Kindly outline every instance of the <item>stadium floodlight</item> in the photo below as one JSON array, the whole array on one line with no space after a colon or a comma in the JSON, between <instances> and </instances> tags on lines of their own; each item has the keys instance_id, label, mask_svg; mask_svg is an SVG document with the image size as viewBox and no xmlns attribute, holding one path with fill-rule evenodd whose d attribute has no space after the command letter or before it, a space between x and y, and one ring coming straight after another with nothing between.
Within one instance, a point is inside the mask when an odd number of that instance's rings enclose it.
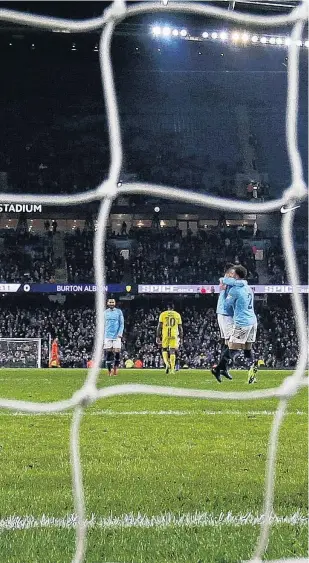
<instances>
[{"instance_id":1,"label":"stadium floodlight","mask_svg":"<svg viewBox=\"0 0 309 563\"><path fill-rule=\"evenodd\" d=\"M213 32L211 35L211 36L213 39L217 39L218 37L218 33L217 32Z\"/></svg>"},{"instance_id":2,"label":"stadium floodlight","mask_svg":"<svg viewBox=\"0 0 309 563\"><path fill-rule=\"evenodd\" d=\"M245 33L242 34L242 38L241 36L243 42L247 42L250 38L249 34L245 32Z\"/></svg>"},{"instance_id":3,"label":"stadium floodlight","mask_svg":"<svg viewBox=\"0 0 309 563\"><path fill-rule=\"evenodd\" d=\"M203 32L202 37L205 39L209 37L209 33L207 32Z\"/></svg>"},{"instance_id":4,"label":"stadium floodlight","mask_svg":"<svg viewBox=\"0 0 309 563\"><path fill-rule=\"evenodd\" d=\"M171 28L167 26L166 26L164 27L163 27L162 31L162 35L166 37L169 37L171 34Z\"/></svg>"},{"instance_id":5,"label":"stadium floodlight","mask_svg":"<svg viewBox=\"0 0 309 563\"><path fill-rule=\"evenodd\" d=\"M173 29L172 34L175 38L176 37L180 34L179 33L178 29Z\"/></svg>"},{"instance_id":6,"label":"stadium floodlight","mask_svg":"<svg viewBox=\"0 0 309 563\"><path fill-rule=\"evenodd\" d=\"M309 40L305 41L305 47L307 47L308 49L309 45L309 41L307 41Z\"/></svg>"},{"instance_id":7,"label":"stadium floodlight","mask_svg":"<svg viewBox=\"0 0 309 563\"><path fill-rule=\"evenodd\" d=\"M296 43L297 46L302 46L302 41L301 40L297 40Z\"/></svg>"},{"instance_id":8,"label":"stadium floodlight","mask_svg":"<svg viewBox=\"0 0 309 563\"><path fill-rule=\"evenodd\" d=\"M154 36L159 36L161 33L161 28L159 26L155 26L152 28L152 32Z\"/></svg>"},{"instance_id":9,"label":"stadium floodlight","mask_svg":"<svg viewBox=\"0 0 309 563\"><path fill-rule=\"evenodd\" d=\"M278 45L282 45L283 43L283 42L282 38L278 37L280 38L276 38L276 44Z\"/></svg>"},{"instance_id":10,"label":"stadium floodlight","mask_svg":"<svg viewBox=\"0 0 309 563\"><path fill-rule=\"evenodd\" d=\"M275 38L273 37L271 37L269 41L270 44L274 45L276 42Z\"/></svg>"},{"instance_id":11,"label":"stadium floodlight","mask_svg":"<svg viewBox=\"0 0 309 563\"><path fill-rule=\"evenodd\" d=\"M285 40L285 45L288 46L291 44L291 38L289 37L288 36Z\"/></svg>"},{"instance_id":12,"label":"stadium floodlight","mask_svg":"<svg viewBox=\"0 0 309 563\"><path fill-rule=\"evenodd\" d=\"M234 32L232 35L232 40L236 42L240 39L240 34L238 32Z\"/></svg>"},{"instance_id":13,"label":"stadium floodlight","mask_svg":"<svg viewBox=\"0 0 309 563\"><path fill-rule=\"evenodd\" d=\"M168 4L168 0L162 0L162 2L163 6L167 6Z\"/></svg>"},{"instance_id":14,"label":"stadium floodlight","mask_svg":"<svg viewBox=\"0 0 309 563\"><path fill-rule=\"evenodd\" d=\"M258 42L259 39L257 35L253 35L251 39L252 42L254 43Z\"/></svg>"},{"instance_id":15,"label":"stadium floodlight","mask_svg":"<svg viewBox=\"0 0 309 563\"><path fill-rule=\"evenodd\" d=\"M220 39L224 41L227 39L228 39L228 33L223 31L223 32L220 33Z\"/></svg>"},{"instance_id":16,"label":"stadium floodlight","mask_svg":"<svg viewBox=\"0 0 309 563\"><path fill-rule=\"evenodd\" d=\"M260 41L262 44L266 44L267 42L267 38L266 37L262 37L260 40Z\"/></svg>"},{"instance_id":17,"label":"stadium floodlight","mask_svg":"<svg viewBox=\"0 0 309 563\"><path fill-rule=\"evenodd\" d=\"M182 37L186 37L188 32L187 31L186 29L182 29L180 32L180 34Z\"/></svg>"}]
</instances>

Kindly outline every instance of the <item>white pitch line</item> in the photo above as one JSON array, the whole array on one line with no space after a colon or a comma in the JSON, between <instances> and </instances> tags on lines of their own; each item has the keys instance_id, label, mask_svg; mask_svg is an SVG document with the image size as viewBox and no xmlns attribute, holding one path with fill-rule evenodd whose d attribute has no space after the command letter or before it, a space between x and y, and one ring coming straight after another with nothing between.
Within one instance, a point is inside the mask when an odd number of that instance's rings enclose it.
<instances>
[{"instance_id":1,"label":"white pitch line","mask_svg":"<svg viewBox=\"0 0 309 563\"><path fill-rule=\"evenodd\" d=\"M247 411L235 410L203 410L199 411L185 410L158 410L126 411L104 410L93 410L85 413L85 416L108 416L112 417L129 416L213 416L220 415L243 416L274 416L276 411L258 410ZM49 413L32 413L16 412L12 413L7 411L0 411L0 416L30 417L37 416L47 416L68 417L72 416L70 412ZM305 411L295 410L297 411L289 411L286 415L306 416L309 414Z\"/></svg>"},{"instance_id":2,"label":"white pitch line","mask_svg":"<svg viewBox=\"0 0 309 563\"><path fill-rule=\"evenodd\" d=\"M197 512L193 513L180 514L166 513L150 516L139 513L136 514L132 513L115 516L100 517L92 514L90 519L86 521L88 527L92 528L111 529L134 528L154 528L161 529L177 527L214 527L229 526L260 525L264 520L264 515L259 515L249 512L242 514L234 514L230 512L215 515L211 513L202 513ZM0 530L24 530L37 528L41 529L48 528L58 528L71 529L76 527L77 521L77 516L73 514L67 515L64 517L52 517L44 514L39 518L32 516L9 516L0 520ZM288 516L279 516L274 514L271 518L271 525L287 524L293 526L308 526L308 518L300 513L300 511Z\"/></svg>"},{"instance_id":3,"label":"white pitch line","mask_svg":"<svg viewBox=\"0 0 309 563\"><path fill-rule=\"evenodd\" d=\"M1 383L2 382L6 381L11 383L14 382L21 382L19 381L26 382L33 381L33 379L27 378L15 378L3 377L5 378L0 378ZM40 382L47 382L51 384L53 383L51 379L49 378L41 378L40 376L39 381Z\"/></svg>"}]
</instances>

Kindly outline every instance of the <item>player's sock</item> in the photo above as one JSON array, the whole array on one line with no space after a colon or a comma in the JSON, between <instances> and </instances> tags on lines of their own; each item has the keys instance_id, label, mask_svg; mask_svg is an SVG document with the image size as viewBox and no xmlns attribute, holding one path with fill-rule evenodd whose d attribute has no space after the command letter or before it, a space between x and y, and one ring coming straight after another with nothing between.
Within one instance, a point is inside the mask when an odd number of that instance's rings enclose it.
<instances>
[{"instance_id":1,"label":"player's sock","mask_svg":"<svg viewBox=\"0 0 309 563\"><path fill-rule=\"evenodd\" d=\"M219 371L226 372L229 365L233 365L235 356L239 355L239 351L230 349L227 346L227 348L223 354L218 364L216 369Z\"/></svg>"},{"instance_id":2,"label":"player's sock","mask_svg":"<svg viewBox=\"0 0 309 563\"><path fill-rule=\"evenodd\" d=\"M247 360L249 369L248 374L248 382L249 384L257 382L256 381L256 377L258 369L258 361L256 360L255 359L253 350L244 350L244 356Z\"/></svg>"},{"instance_id":3,"label":"player's sock","mask_svg":"<svg viewBox=\"0 0 309 563\"><path fill-rule=\"evenodd\" d=\"M119 367L120 363L120 352L115 352L114 361L114 375L117 375L117 371Z\"/></svg>"},{"instance_id":4,"label":"player's sock","mask_svg":"<svg viewBox=\"0 0 309 563\"><path fill-rule=\"evenodd\" d=\"M107 351L106 356L106 367L109 373L110 375L111 373L114 359L114 355L112 351Z\"/></svg>"},{"instance_id":5,"label":"player's sock","mask_svg":"<svg viewBox=\"0 0 309 563\"><path fill-rule=\"evenodd\" d=\"M177 351L175 352L176 356L176 363L175 367L176 371L179 371L180 369L179 355L178 355Z\"/></svg>"},{"instance_id":6,"label":"player's sock","mask_svg":"<svg viewBox=\"0 0 309 563\"><path fill-rule=\"evenodd\" d=\"M249 368L253 363L254 361L253 351L251 350L244 350L244 357Z\"/></svg>"},{"instance_id":7,"label":"player's sock","mask_svg":"<svg viewBox=\"0 0 309 563\"><path fill-rule=\"evenodd\" d=\"M222 354L216 369L217 369L219 373L221 370L224 371L227 369L229 362L230 358L231 360L230 352L231 352L228 347L222 352Z\"/></svg>"},{"instance_id":8,"label":"player's sock","mask_svg":"<svg viewBox=\"0 0 309 563\"><path fill-rule=\"evenodd\" d=\"M176 359L176 355L173 353L171 354L170 355L170 361L171 371L174 372L175 370Z\"/></svg>"},{"instance_id":9,"label":"player's sock","mask_svg":"<svg viewBox=\"0 0 309 563\"><path fill-rule=\"evenodd\" d=\"M165 349L162 353L163 360L166 367L167 368L168 368L170 364L169 365L169 360L168 351L166 350Z\"/></svg>"}]
</instances>

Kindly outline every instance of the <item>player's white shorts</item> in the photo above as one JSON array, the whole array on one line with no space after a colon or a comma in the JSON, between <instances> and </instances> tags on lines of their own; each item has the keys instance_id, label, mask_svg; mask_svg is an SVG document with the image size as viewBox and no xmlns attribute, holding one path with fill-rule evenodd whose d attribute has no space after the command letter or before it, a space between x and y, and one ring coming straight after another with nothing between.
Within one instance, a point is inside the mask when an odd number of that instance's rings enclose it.
<instances>
[{"instance_id":1,"label":"player's white shorts","mask_svg":"<svg viewBox=\"0 0 309 563\"><path fill-rule=\"evenodd\" d=\"M104 350L119 349L121 349L121 338L117 338L115 339L105 339L104 342Z\"/></svg>"},{"instance_id":2,"label":"player's white shorts","mask_svg":"<svg viewBox=\"0 0 309 563\"><path fill-rule=\"evenodd\" d=\"M239 344L254 343L256 339L257 331L257 322L253 325L247 326L238 326L234 325L232 331L229 342L235 344Z\"/></svg>"},{"instance_id":3,"label":"player's white shorts","mask_svg":"<svg viewBox=\"0 0 309 563\"><path fill-rule=\"evenodd\" d=\"M217 317L220 331L220 335L222 339L229 340L231 336L233 328L233 318L229 316L221 314L217 314Z\"/></svg>"}]
</instances>

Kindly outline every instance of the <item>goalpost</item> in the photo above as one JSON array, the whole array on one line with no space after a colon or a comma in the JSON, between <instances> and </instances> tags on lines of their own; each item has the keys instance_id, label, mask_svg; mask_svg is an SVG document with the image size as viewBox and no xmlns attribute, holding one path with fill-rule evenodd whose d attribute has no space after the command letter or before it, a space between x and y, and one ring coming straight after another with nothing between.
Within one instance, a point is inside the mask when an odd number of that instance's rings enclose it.
<instances>
[{"instance_id":1,"label":"goalpost","mask_svg":"<svg viewBox=\"0 0 309 563\"><path fill-rule=\"evenodd\" d=\"M303 30L308 18L309 1L305 0L288 15L264 16L254 16L194 2L171 2L164 7L157 2L145 2L131 6L123 0L114 0L111 6L104 10L102 16L84 20L69 20L28 14L4 9L0 9L0 20L43 29L82 32L102 29L99 52L103 87L109 130L111 162L107 179L91 190L73 195L49 195L23 194L23 202L59 206L69 206L99 200L100 206L94 244L95 285L100 288L106 287L104 256L105 241L109 214L113 201L122 194L144 194L218 209L249 213L279 212L282 206L292 207L307 197L307 187L304 181L302 163L298 147L297 122L298 118L299 52ZM111 44L116 24L128 17L141 14L162 12L195 13L241 24L247 23L263 27L289 25L293 26L288 52L288 90L286 114L286 141L292 181L279 199L260 203L255 203L211 196L171 187L140 183L126 183L119 185L123 154L118 106L115 89L111 56ZM96 292L96 328L93 358L95 363L89 370L82 388L67 399L50 403L40 403L0 398L0 407L13 411L40 413L59 412L74 408L71 430L70 443L73 489L76 517L76 545L73 563L85 562L87 524L85 514L85 503L79 442L80 426L85 408L97 400L118 395L141 394L198 398L202 400L248 400L277 398L279 402L270 433L266 467L263 518L259 538L250 563L261 563L268 543L272 518L277 454L280 427L286 413L289 399L308 383L305 373L307 366L307 333L306 316L302 298L297 289L299 278L292 233L295 211L282 214L282 237L289 282L293 289L292 299L300 351L298 362L293 375L287 377L278 388L239 392L208 391L135 384L110 386L99 390L97 384L103 354L105 290ZM1 194L2 203L17 203L21 200L19 194ZM281 561L300 563L308 560L291 558Z\"/></svg>"},{"instance_id":2,"label":"goalpost","mask_svg":"<svg viewBox=\"0 0 309 563\"><path fill-rule=\"evenodd\" d=\"M42 348L42 338L0 338L0 368L41 368L41 360L42 356L41 352Z\"/></svg>"}]
</instances>

